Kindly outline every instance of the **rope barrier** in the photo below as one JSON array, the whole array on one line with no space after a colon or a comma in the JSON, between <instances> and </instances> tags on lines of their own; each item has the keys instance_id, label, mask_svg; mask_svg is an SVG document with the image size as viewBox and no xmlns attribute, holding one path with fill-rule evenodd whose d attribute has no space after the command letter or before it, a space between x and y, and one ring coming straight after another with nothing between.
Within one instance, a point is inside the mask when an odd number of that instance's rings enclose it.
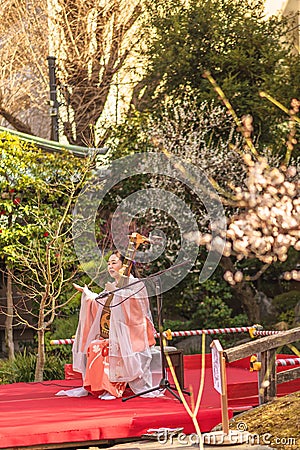
<instances>
[{"instance_id":1,"label":"rope barrier","mask_svg":"<svg viewBox=\"0 0 300 450\"><path fill-rule=\"evenodd\" d=\"M282 331L272 330L269 331L265 330L266 331L262 330L255 330L254 332L253 330L253 335L256 336L266 336L278 334L282 333Z\"/></svg>"},{"instance_id":2,"label":"rope barrier","mask_svg":"<svg viewBox=\"0 0 300 450\"><path fill-rule=\"evenodd\" d=\"M235 327L223 328L195 330L185 331L175 331L167 330L163 332L163 336L168 340L170 340L174 337L180 337L202 335L204 334L209 335L223 334L240 333L245 333L249 332L251 337L253 338L257 336L268 336L283 333L282 331L274 330L258 330L259 325L255 325L251 327ZM69 339L61 339L51 340L50 343L52 345L66 345L74 343L74 338ZM159 338L160 334L155 332L155 338Z\"/></svg>"},{"instance_id":3,"label":"rope barrier","mask_svg":"<svg viewBox=\"0 0 300 450\"><path fill-rule=\"evenodd\" d=\"M300 358L287 358L285 359L277 359L276 362L276 366L291 366L300 365Z\"/></svg>"},{"instance_id":4,"label":"rope barrier","mask_svg":"<svg viewBox=\"0 0 300 450\"><path fill-rule=\"evenodd\" d=\"M206 335L224 334L250 332L255 327L232 327L228 328L221 328L201 330L179 331L175 331L167 330L163 332L163 336L168 340L170 340L174 337L192 336L199 335L208 334ZM61 339L51 340L50 343L52 345L66 345L75 343L73 338L71 339ZM155 333L155 338L157 338L161 335L159 333Z\"/></svg>"},{"instance_id":5,"label":"rope barrier","mask_svg":"<svg viewBox=\"0 0 300 450\"><path fill-rule=\"evenodd\" d=\"M73 338L69 339L63 339L51 340L50 343L52 345L62 345L73 344L75 339Z\"/></svg>"},{"instance_id":6,"label":"rope barrier","mask_svg":"<svg viewBox=\"0 0 300 450\"><path fill-rule=\"evenodd\" d=\"M162 334L168 339L170 335L173 337L192 336L197 335L208 334L206 335L219 334L228 334L233 333L248 332L254 327L232 327L228 328L221 328L213 329L201 330L181 331L177 331L171 332L169 329ZM158 332L155 336L155 337L159 337L159 333Z\"/></svg>"}]
</instances>

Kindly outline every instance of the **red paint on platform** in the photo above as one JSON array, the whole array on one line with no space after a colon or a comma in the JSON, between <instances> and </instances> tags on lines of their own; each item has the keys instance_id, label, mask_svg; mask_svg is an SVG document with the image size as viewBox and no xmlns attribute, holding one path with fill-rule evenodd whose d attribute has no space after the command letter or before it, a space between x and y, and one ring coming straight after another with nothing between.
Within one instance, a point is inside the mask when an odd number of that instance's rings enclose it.
<instances>
[{"instance_id":1,"label":"red paint on platform","mask_svg":"<svg viewBox=\"0 0 300 450\"><path fill-rule=\"evenodd\" d=\"M124 402L120 399L109 401L100 400L91 396L80 398L56 397L55 393L62 389L81 386L81 379L74 379L40 383L21 383L0 386L0 449L46 444L50 445L67 443L71 446L73 442L85 444L92 441L123 439L142 436L150 428L166 427L171 428L183 427L186 434L192 434L195 430L191 419L181 403L168 393L165 397L152 399L148 399L140 397ZM227 371L227 378L229 401L229 416L232 417L234 410L250 408L258 404L257 389L257 373L249 371L247 362L242 361L240 367L236 363L228 366ZM206 355L206 364L204 390L198 415L198 420L202 432L208 432L221 421L220 398L213 386L210 355ZM196 397L198 392L200 379L201 356L197 355L184 356L185 385L188 390L191 386ZM300 379L278 386L279 396L294 391L300 390ZM186 400L190 403L190 399L187 395Z\"/></svg>"}]
</instances>

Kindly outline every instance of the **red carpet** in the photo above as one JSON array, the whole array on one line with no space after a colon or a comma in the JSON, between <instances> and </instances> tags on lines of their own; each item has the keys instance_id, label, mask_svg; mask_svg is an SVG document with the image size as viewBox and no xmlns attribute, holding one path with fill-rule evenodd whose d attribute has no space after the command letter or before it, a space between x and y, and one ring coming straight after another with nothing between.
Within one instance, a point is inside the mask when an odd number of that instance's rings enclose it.
<instances>
[{"instance_id":1,"label":"red carpet","mask_svg":"<svg viewBox=\"0 0 300 450\"><path fill-rule=\"evenodd\" d=\"M58 381L39 383L21 383L0 386L0 449L46 444L50 447L65 443L81 443L87 445L92 442L137 437L147 432L148 428L158 428L163 427L172 428L183 427L186 434L192 434L195 430L191 419L181 403L168 393L166 397L153 399L137 398L124 402L120 399L111 401L102 401L91 396L80 398L56 397L55 393L62 389L80 386L80 380L58 380ZM248 361L241 361L238 367L236 363L229 366L227 370L227 378L229 401L229 417L232 417L234 410L245 409L257 405L257 373L249 371ZM198 417L199 424L202 432L208 432L217 424L221 422L220 399L218 393L214 390L209 355L207 359L204 390ZM192 387L194 394L198 394L201 361L201 357L198 355L184 356L185 382L186 388ZM279 395L300 390L300 379L279 386ZM186 396L189 404L190 399Z\"/></svg>"}]
</instances>

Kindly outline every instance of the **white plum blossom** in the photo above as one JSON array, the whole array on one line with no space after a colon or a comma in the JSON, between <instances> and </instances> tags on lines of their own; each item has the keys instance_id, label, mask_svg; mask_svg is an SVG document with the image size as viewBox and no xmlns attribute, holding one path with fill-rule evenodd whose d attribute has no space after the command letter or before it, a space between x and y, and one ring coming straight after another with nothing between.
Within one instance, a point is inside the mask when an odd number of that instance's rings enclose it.
<instances>
[{"instance_id":1,"label":"white plum blossom","mask_svg":"<svg viewBox=\"0 0 300 450\"><path fill-rule=\"evenodd\" d=\"M268 266L276 261L283 262L287 260L289 248L293 247L296 251L300 251L300 182L296 166L276 168L269 167L267 159L262 157L255 162L246 154L244 160L248 166L248 175L245 181L245 190L240 187L233 188L234 194L233 198L239 211L236 215L229 219L228 228L226 234L226 244L223 252L224 256L234 256L239 260L246 258L256 258ZM234 274L229 271L224 273L224 278L228 283L233 285L243 279L243 274L239 271ZM211 241L210 233L201 234L197 235L197 242L209 248ZM300 271L295 270L284 273L284 279L300 281Z\"/></svg>"}]
</instances>

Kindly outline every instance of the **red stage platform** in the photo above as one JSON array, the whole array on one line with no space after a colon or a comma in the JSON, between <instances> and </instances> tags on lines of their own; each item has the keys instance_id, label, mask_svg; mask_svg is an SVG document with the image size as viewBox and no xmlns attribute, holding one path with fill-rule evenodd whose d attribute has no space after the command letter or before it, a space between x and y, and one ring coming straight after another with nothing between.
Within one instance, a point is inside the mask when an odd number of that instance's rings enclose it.
<instances>
[{"instance_id":1,"label":"red stage platform","mask_svg":"<svg viewBox=\"0 0 300 450\"><path fill-rule=\"evenodd\" d=\"M0 449L21 448L36 446L48 448L71 447L78 445L85 446L141 436L151 428L183 428L183 433L190 434L195 432L192 420L181 403L170 394L160 398L149 399L140 397L123 402L119 399L108 401L100 400L91 396L79 398L59 397L54 394L60 390L80 386L82 381L75 379L38 383L21 383L0 386ZM234 411L244 410L258 405L257 386L257 372L249 372L249 361L242 361L227 366L227 378L229 402L229 417L232 417ZM198 415L198 420L202 432L208 432L221 421L220 397L213 387L210 355L207 354L204 390ZM198 392L200 379L201 355L184 356L185 388L192 387L195 397ZM300 379L279 385L278 394L281 395L300 390ZM189 405L191 400L186 396Z\"/></svg>"}]
</instances>

